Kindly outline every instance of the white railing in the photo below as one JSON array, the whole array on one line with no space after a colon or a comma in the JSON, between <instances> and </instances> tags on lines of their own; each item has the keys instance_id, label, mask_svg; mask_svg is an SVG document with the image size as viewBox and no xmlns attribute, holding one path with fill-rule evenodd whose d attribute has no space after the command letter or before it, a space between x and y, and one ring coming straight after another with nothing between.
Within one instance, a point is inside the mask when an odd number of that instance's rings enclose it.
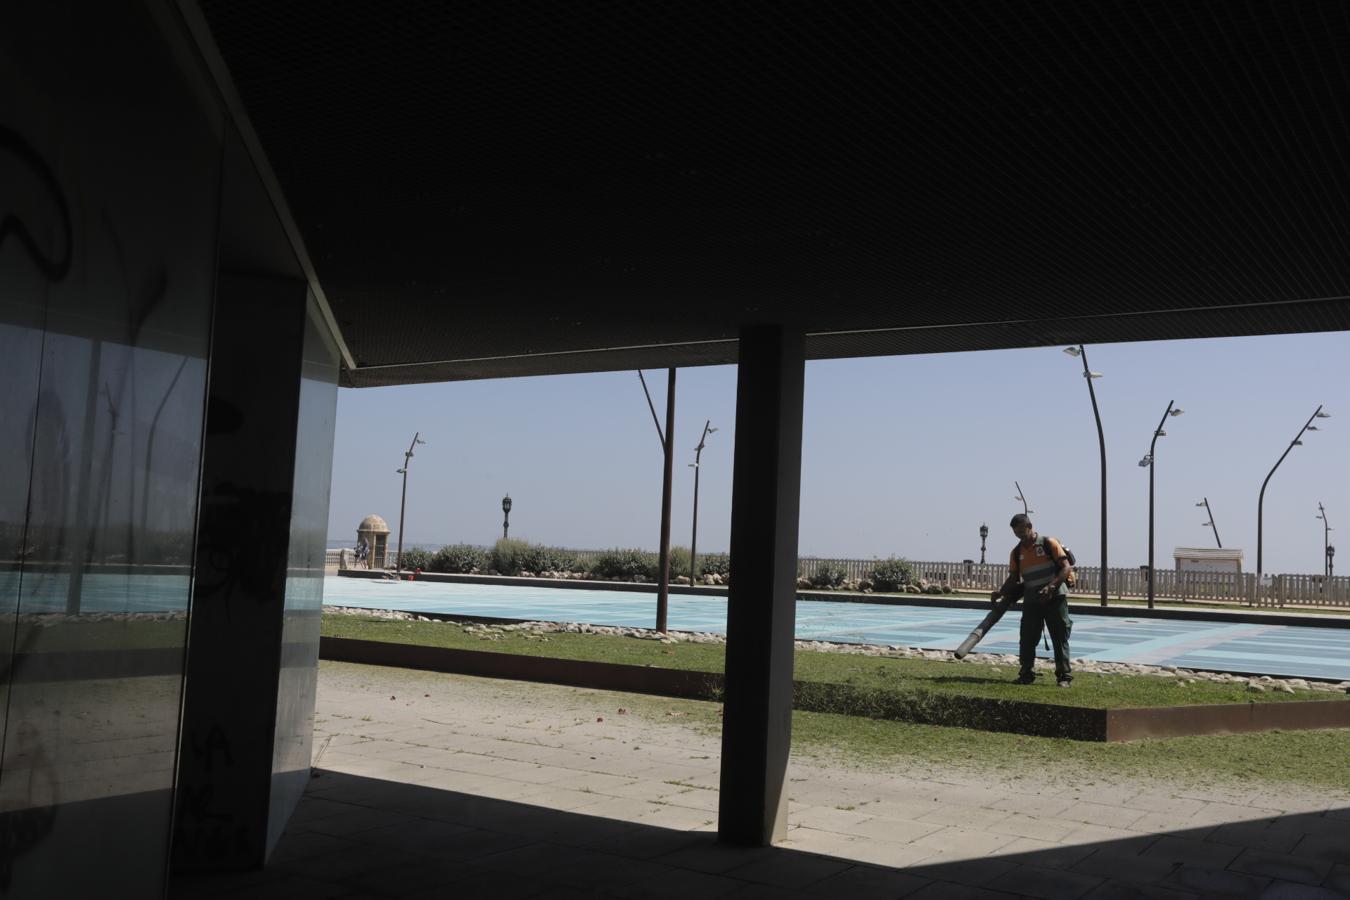
<instances>
[{"instance_id":1,"label":"white railing","mask_svg":"<svg viewBox=\"0 0 1350 900\"><path fill-rule=\"evenodd\" d=\"M1171 602L1222 602L1261 607L1306 606L1350 607L1350 577L1282 573L1260 579L1253 573L1178 572L1169 568L1156 571L1155 599ZM967 590L990 591L1002 584L1009 573L1006 564L985 564L944 561L911 561L915 576L929 583ZM798 575L810 579L823 564L843 570L848 581L859 581L869 578L879 559L800 557ZM1138 568L1112 568L1107 571L1107 598L1142 598L1148 596L1147 576ZM1100 593L1101 571L1099 567L1077 566L1074 594L1094 596ZM328 569L339 569L343 549L326 550L325 564ZM572 550L580 564L588 564L605 551L598 550ZM345 550L347 567L354 565L354 551ZM388 559L391 569L395 563L395 555L391 550Z\"/></svg>"}]
</instances>

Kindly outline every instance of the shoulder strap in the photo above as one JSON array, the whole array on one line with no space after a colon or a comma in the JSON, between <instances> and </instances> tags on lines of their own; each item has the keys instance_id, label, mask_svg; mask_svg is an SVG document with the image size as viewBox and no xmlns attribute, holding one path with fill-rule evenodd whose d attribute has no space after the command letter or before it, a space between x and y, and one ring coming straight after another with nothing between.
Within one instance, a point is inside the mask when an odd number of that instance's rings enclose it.
<instances>
[{"instance_id":1,"label":"shoulder strap","mask_svg":"<svg viewBox=\"0 0 1350 900\"><path fill-rule=\"evenodd\" d=\"M1042 545L1045 551L1045 555L1053 561L1057 562L1061 559L1067 559L1067 555L1057 558L1052 557L1049 542L1052 539L1047 535L1039 535L1038 540ZM1063 543L1057 541L1060 545L1063 552Z\"/></svg>"}]
</instances>

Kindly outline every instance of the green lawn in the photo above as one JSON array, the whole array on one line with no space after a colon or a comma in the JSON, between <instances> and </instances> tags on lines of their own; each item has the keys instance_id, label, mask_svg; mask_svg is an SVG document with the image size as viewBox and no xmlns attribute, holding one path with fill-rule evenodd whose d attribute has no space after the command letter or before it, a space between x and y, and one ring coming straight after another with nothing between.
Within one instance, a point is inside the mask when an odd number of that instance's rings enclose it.
<instances>
[{"instance_id":1,"label":"green lawn","mask_svg":"<svg viewBox=\"0 0 1350 900\"><path fill-rule=\"evenodd\" d=\"M919 774L924 766L951 767L1006 776L1023 775L1034 778L1048 772L1090 785L1096 779L1151 779L1199 785L1268 782L1329 789L1350 794L1350 729L1153 739L1121 743L1097 743L938 726L796 710L793 714L792 753L802 757L857 767L893 769L901 764ZM630 714L681 724L709 734L720 730L720 705L711 702L624 695Z\"/></svg>"},{"instance_id":2,"label":"green lawn","mask_svg":"<svg viewBox=\"0 0 1350 900\"><path fill-rule=\"evenodd\" d=\"M1138 707L1249 702L1257 698L1263 701L1309 700L1346 701L1343 694L1311 691L1250 693L1244 684L1188 683L1184 677L1131 676L1080 674L1070 690L1059 689L1048 675L1030 687L1013 684L1016 667L965 662L876 657L800 650L795 657L795 679L808 682L847 685L861 690L1022 700L1096 708ZM435 622L410 622L351 615L323 615L322 634L329 636L558 658L719 673L724 671L724 644L670 643L620 636L556 633L538 636L522 631L500 632L467 631L464 626Z\"/></svg>"}]
</instances>

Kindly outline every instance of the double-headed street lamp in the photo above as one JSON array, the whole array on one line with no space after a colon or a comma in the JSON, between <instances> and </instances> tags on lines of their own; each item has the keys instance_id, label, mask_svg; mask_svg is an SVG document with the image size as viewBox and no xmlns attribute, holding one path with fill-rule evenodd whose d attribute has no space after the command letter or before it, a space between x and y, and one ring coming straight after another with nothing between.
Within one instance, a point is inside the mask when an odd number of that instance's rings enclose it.
<instances>
[{"instance_id":1,"label":"double-headed street lamp","mask_svg":"<svg viewBox=\"0 0 1350 900\"><path fill-rule=\"evenodd\" d=\"M981 541L981 548L980 565L986 564L986 540L990 531L986 523L982 523L979 529L979 533Z\"/></svg>"},{"instance_id":2,"label":"double-headed street lamp","mask_svg":"<svg viewBox=\"0 0 1350 900\"><path fill-rule=\"evenodd\" d=\"M1270 471L1263 482L1258 499L1258 525L1257 576L1263 574L1263 510L1264 494L1271 477L1294 447L1302 445L1302 435L1306 432L1319 430L1313 423L1316 418L1329 418L1330 414L1323 411L1323 406L1319 405L1314 413L1300 430Z\"/></svg>"},{"instance_id":3,"label":"double-headed street lamp","mask_svg":"<svg viewBox=\"0 0 1350 900\"><path fill-rule=\"evenodd\" d=\"M1331 557L1333 552L1329 543L1329 531L1333 529L1329 525L1329 521L1322 503L1319 500L1318 507L1319 511L1316 518L1322 520L1324 524L1324 577L1330 577Z\"/></svg>"},{"instance_id":4,"label":"double-headed street lamp","mask_svg":"<svg viewBox=\"0 0 1350 900\"><path fill-rule=\"evenodd\" d=\"M1210 520L1202 524L1202 527L1212 527L1218 548L1222 549L1222 544L1218 534L1213 514L1210 508L1206 496L1201 502L1195 503L1196 507L1204 507Z\"/></svg>"},{"instance_id":5,"label":"double-headed street lamp","mask_svg":"<svg viewBox=\"0 0 1350 900\"><path fill-rule=\"evenodd\" d=\"M503 530L503 540L507 540L509 529L509 516L512 506L512 501L508 492L502 500L501 507L504 515Z\"/></svg>"},{"instance_id":6,"label":"double-headed street lamp","mask_svg":"<svg viewBox=\"0 0 1350 900\"><path fill-rule=\"evenodd\" d=\"M1085 348L1082 344L1076 347L1063 348L1066 354L1081 359L1083 366L1083 376L1087 384L1099 439L1100 463L1100 559L1099 599L1102 607L1107 606L1108 541L1107 526L1107 468L1105 439L1092 380L1102 377L1101 373L1094 372L1089 369Z\"/></svg>"},{"instance_id":7,"label":"double-headed street lamp","mask_svg":"<svg viewBox=\"0 0 1350 900\"><path fill-rule=\"evenodd\" d=\"M710 425L710 420L705 420L705 426L698 444L695 449L695 462L689 465L694 469L694 487L692 525L690 556L690 583L694 584L696 580L697 565L696 544L700 469L701 463L701 453L705 446L707 437L719 429Z\"/></svg>"},{"instance_id":8,"label":"double-headed street lamp","mask_svg":"<svg viewBox=\"0 0 1350 900\"><path fill-rule=\"evenodd\" d=\"M1183 414L1183 410L1174 406L1175 401L1169 401L1168 407L1153 434L1148 454L1139 462L1139 466L1149 468L1149 515L1148 538L1148 608L1154 608L1155 581L1154 544L1154 479L1156 442L1159 437L1166 435L1163 425L1169 416L1175 417Z\"/></svg>"},{"instance_id":9,"label":"double-headed street lamp","mask_svg":"<svg viewBox=\"0 0 1350 900\"><path fill-rule=\"evenodd\" d=\"M397 554L396 573L401 576L404 527L404 516L406 504L406 488L409 463L414 454L415 445L427 443L420 439L420 432L415 432L413 440L405 454L405 465L395 471L402 475L402 490L399 523L399 536Z\"/></svg>"}]
</instances>

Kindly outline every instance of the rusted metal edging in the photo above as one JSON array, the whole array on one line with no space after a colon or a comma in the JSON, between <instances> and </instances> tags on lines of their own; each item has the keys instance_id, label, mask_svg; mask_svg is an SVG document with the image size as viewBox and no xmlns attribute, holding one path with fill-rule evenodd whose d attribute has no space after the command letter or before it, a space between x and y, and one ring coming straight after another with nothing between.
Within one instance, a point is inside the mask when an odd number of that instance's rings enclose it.
<instances>
[{"instance_id":1,"label":"rusted metal edging","mask_svg":"<svg viewBox=\"0 0 1350 900\"><path fill-rule=\"evenodd\" d=\"M1106 710L1105 741L1117 741L1217 734L1232 734L1282 730L1300 730L1350 728L1350 702L1343 700L1320 701L1252 702L1245 704L1226 704L1147 708L1122 708Z\"/></svg>"}]
</instances>

